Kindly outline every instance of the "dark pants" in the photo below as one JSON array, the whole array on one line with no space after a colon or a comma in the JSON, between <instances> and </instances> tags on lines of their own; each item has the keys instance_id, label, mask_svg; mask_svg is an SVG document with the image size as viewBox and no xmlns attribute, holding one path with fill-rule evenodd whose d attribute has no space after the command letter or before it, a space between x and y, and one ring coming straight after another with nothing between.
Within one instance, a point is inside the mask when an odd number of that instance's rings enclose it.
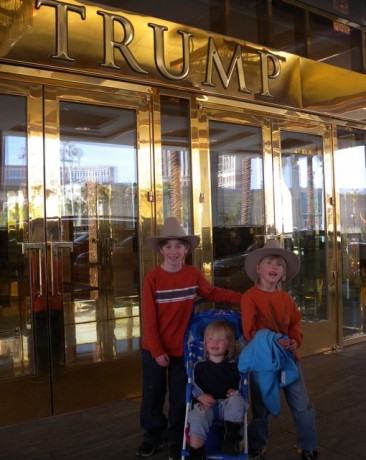
<instances>
[{"instance_id":1,"label":"dark pants","mask_svg":"<svg viewBox=\"0 0 366 460\"><path fill-rule=\"evenodd\" d=\"M141 426L144 432L144 441L159 446L164 440L170 446L182 446L183 436L185 413L185 393L187 378L184 363L184 357L170 357L170 364L166 367L159 366L148 351L144 350L142 352L143 376L143 390L140 417ZM167 386L169 391L169 398L168 419L164 413L164 404L167 391Z\"/></svg>"}]
</instances>

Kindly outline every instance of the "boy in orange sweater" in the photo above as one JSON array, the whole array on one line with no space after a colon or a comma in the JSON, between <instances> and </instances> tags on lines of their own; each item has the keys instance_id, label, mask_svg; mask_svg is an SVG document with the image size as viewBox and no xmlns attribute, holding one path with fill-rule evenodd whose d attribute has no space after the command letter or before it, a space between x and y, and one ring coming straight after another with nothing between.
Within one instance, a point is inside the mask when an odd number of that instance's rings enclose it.
<instances>
[{"instance_id":1,"label":"boy in orange sweater","mask_svg":"<svg viewBox=\"0 0 366 460\"><path fill-rule=\"evenodd\" d=\"M195 267L184 263L186 255L198 246L200 239L197 235L186 235L183 228L175 218L167 218L159 236L148 238L148 242L153 249L163 256L162 264L149 272L144 281L142 302L143 318L142 328L143 332L142 350L143 372L143 390L140 417L141 426L144 432L143 441L135 454L140 458L146 458L155 454L164 441L169 445L169 460L177 460L181 458L185 412L185 393L187 378L184 365L184 335L194 307L195 301L198 295L208 301L240 304L241 293L214 287L207 281L202 272ZM168 418L164 414L163 409L168 384L169 401Z\"/></svg>"},{"instance_id":2,"label":"boy in orange sweater","mask_svg":"<svg viewBox=\"0 0 366 460\"><path fill-rule=\"evenodd\" d=\"M291 280L298 272L300 265L300 258L292 251L281 248L276 240L268 240L264 247L256 250L249 254L245 263L245 269L248 276L255 284L243 294L241 302L242 322L245 339L249 342L253 340L259 330L267 330L277 333L280 337L277 341L280 346L292 354L297 365L299 376L297 380L283 388L287 402L291 410L297 433L297 444L303 460L316 460L318 456L317 446L318 442L315 424L315 410L309 399L302 373L297 349L301 346L303 337L301 330L301 314L292 297L281 289L281 282L285 280ZM251 371L250 378L251 402L253 418L248 428L249 452L251 459L262 459L267 442L268 434L268 419L269 411L264 403L260 389L260 372Z\"/></svg>"}]
</instances>

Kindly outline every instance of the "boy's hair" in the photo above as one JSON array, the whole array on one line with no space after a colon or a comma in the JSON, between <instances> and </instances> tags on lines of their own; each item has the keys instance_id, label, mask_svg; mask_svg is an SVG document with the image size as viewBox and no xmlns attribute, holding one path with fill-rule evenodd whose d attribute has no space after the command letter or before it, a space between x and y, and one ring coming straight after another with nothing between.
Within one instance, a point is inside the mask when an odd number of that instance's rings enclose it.
<instances>
[{"instance_id":1,"label":"boy's hair","mask_svg":"<svg viewBox=\"0 0 366 460\"><path fill-rule=\"evenodd\" d=\"M178 238L172 237L170 238L165 239L160 242L159 241L158 247L159 245L160 249L170 240L177 240L184 245L188 250L190 246L189 244L186 240Z\"/></svg>"},{"instance_id":2,"label":"boy's hair","mask_svg":"<svg viewBox=\"0 0 366 460\"><path fill-rule=\"evenodd\" d=\"M258 266L259 266L264 262L270 260L275 260L279 262L280 262L283 267L284 268L282 277L279 281L276 288L280 289L281 287L281 282L286 280L286 276L287 266L286 260L281 256L277 255L269 255L264 257L259 261ZM260 276L258 272L257 276L257 280L256 284L258 284L260 280Z\"/></svg>"},{"instance_id":3,"label":"boy's hair","mask_svg":"<svg viewBox=\"0 0 366 460\"><path fill-rule=\"evenodd\" d=\"M236 351L236 337L235 330L233 326L230 322L221 320L216 320L209 324L206 328L204 334L204 345L209 334L211 334L222 331L225 335L225 336L228 341L228 345L227 358L230 359L232 358Z\"/></svg>"}]
</instances>

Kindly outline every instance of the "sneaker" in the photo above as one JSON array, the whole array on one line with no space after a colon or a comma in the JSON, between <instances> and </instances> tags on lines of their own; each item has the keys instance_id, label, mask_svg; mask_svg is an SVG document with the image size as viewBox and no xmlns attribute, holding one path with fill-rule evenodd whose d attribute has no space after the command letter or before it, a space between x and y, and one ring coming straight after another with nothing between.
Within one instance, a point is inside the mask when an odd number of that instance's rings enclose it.
<instances>
[{"instance_id":1,"label":"sneaker","mask_svg":"<svg viewBox=\"0 0 366 460\"><path fill-rule=\"evenodd\" d=\"M303 451L302 450L301 455L302 460L317 460L318 458L318 451Z\"/></svg>"},{"instance_id":2,"label":"sneaker","mask_svg":"<svg viewBox=\"0 0 366 460\"><path fill-rule=\"evenodd\" d=\"M180 460L182 457L182 450L181 446L173 445L169 447L169 460Z\"/></svg>"},{"instance_id":3,"label":"sneaker","mask_svg":"<svg viewBox=\"0 0 366 460\"><path fill-rule=\"evenodd\" d=\"M154 445L145 441L138 447L136 454L136 456L140 458L147 458L152 456L160 449L161 445Z\"/></svg>"},{"instance_id":4,"label":"sneaker","mask_svg":"<svg viewBox=\"0 0 366 460\"><path fill-rule=\"evenodd\" d=\"M265 456L265 450L263 449L264 450L249 449L249 459L254 460L264 460Z\"/></svg>"}]
</instances>

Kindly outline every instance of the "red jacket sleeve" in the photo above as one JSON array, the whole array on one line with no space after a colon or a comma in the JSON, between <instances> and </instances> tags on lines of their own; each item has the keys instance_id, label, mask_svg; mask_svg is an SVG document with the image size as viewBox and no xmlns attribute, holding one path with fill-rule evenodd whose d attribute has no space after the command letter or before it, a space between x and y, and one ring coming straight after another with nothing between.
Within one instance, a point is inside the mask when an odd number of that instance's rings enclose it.
<instances>
[{"instance_id":1,"label":"red jacket sleeve","mask_svg":"<svg viewBox=\"0 0 366 460\"><path fill-rule=\"evenodd\" d=\"M166 353L161 343L158 326L157 313L157 307L155 301L155 293L156 289L154 285L154 280L150 271L146 276L143 284L142 305L142 318L143 340L145 342L149 345L149 349L153 357L156 357Z\"/></svg>"},{"instance_id":2,"label":"red jacket sleeve","mask_svg":"<svg viewBox=\"0 0 366 460\"><path fill-rule=\"evenodd\" d=\"M202 297L208 301L217 302L227 302L233 304L240 305L241 298L242 294L236 291L231 290L222 288L215 287L210 284L204 276L202 272L199 272L198 281L199 284L198 289L198 294Z\"/></svg>"}]
</instances>

